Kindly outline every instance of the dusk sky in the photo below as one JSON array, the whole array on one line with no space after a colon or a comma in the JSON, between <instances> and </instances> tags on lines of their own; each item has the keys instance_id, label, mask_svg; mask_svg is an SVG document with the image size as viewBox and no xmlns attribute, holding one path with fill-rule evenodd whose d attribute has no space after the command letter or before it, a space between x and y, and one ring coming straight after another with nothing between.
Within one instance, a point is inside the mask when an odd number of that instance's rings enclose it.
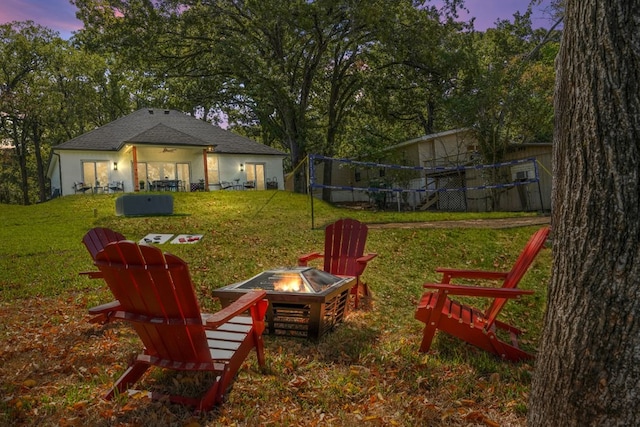
<instances>
[{"instance_id":1,"label":"dusk sky","mask_svg":"<svg viewBox=\"0 0 640 427\"><path fill-rule=\"evenodd\" d=\"M30 20L56 31L64 38L70 38L71 32L80 28L83 24L75 18L76 7L71 5L68 0L0 0L0 23L5 23L13 21L23 21ZM511 19L515 11L526 11L529 0L466 0L466 5L470 12L470 16L476 16L476 29L482 30L492 26L496 19ZM548 14L543 11L550 1L545 0L542 6L537 6L533 19L534 28L542 27L549 28L551 25ZM467 16L461 16L462 20Z\"/></svg>"}]
</instances>

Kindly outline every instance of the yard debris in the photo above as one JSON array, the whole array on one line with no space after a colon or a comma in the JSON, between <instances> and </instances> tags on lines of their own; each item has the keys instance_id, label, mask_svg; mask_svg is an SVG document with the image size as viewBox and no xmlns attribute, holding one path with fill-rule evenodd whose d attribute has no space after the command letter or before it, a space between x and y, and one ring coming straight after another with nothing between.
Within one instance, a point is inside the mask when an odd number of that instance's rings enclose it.
<instances>
[{"instance_id":1,"label":"yard debris","mask_svg":"<svg viewBox=\"0 0 640 427\"><path fill-rule=\"evenodd\" d=\"M6 347L0 371L4 397L0 403L0 410L17 425L30 426L49 424L68 426L97 424L128 425L234 426L247 424L300 426L356 424L401 426L409 420L427 425L465 426L470 425L521 425L524 421L514 408L526 406L526 393L515 399L501 392L505 374L496 371L483 380L469 364L434 363L434 357L410 356L397 350L416 344L397 339L397 331L391 330L376 338L380 354L377 361L355 358L350 340L367 339L356 334L368 326L364 315L347 319L348 328L332 333L322 344L314 345L294 339L266 339L268 375L260 373L254 360L250 359L242 371L246 381L236 382L226 402L215 411L194 416L193 412L178 405L150 401L145 394L122 401L105 402L100 397L126 366L122 361L139 348L139 342L132 331L123 324L96 325L86 322L86 297L73 298L29 298L16 305L0 304L4 327L0 332ZM193 378L187 374L147 378L149 387L159 380L176 387L207 386L206 376ZM461 395L461 384L474 383L473 392ZM507 368L515 374L531 367L514 365ZM420 370L419 377L408 375L410 370ZM267 389L270 402L263 401Z\"/></svg>"}]
</instances>

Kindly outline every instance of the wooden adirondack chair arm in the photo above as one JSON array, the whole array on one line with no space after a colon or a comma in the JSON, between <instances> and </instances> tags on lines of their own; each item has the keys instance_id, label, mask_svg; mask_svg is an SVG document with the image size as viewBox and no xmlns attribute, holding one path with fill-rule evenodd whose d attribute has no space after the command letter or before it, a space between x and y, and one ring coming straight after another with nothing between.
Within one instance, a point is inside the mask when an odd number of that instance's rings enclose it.
<instances>
[{"instance_id":1,"label":"wooden adirondack chair arm","mask_svg":"<svg viewBox=\"0 0 640 427\"><path fill-rule=\"evenodd\" d=\"M89 314L92 315L97 315L111 312L119 310L121 308L119 300L115 300L108 303L102 304L98 306L93 307L89 309Z\"/></svg>"},{"instance_id":2,"label":"wooden adirondack chair arm","mask_svg":"<svg viewBox=\"0 0 640 427\"><path fill-rule=\"evenodd\" d=\"M298 266L307 266L307 263L312 260L324 257L324 254L317 252L312 252L314 253L310 253L300 256L298 259Z\"/></svg>"},{"instance_id":3,"label":"wooden adirondack chair arm","mask_svg":"<svg viewBox=\"0 0 640 427\"><path fill-rule=\"evenodd\" d=\"M82 276L86 276L92 279L104 278L103 277L103 275L101 271L87 271L83 272L77 273Z\"/></svg>"},{"instance_id":4,"label":"wooden adirondack chair arm","mask_svg":"<svg viewBox=\"0 0 640 427\"><path fill-rule=\"evenodd\" d=\"M121 307L120 303L117 299L108 303L103 304L89 309L89 314L93 317L88 321L91 323L105 324L114 319L114 315Z\"/></svg>"},{"instance_id":5,"label":"wooden adirondack chair arm","mask_svg":"<svg viewBox=\"0 0 640 427\"><path fill-rule=\"evenodd\" d=\"M462 269L446 268L438 267L435 271L442 274L446 277L453 278L483 279L492 280L504 280L510 272L489 271L481 270L466 270Z\"/></svg>"},{"instance_id":6,"label":"wooden adirondack chair arm","mask_svg":"<svg viewBox=\"0 0 640 427\"><path fill-rule=\"evenodd\" d=\"M517 298L523 295L533 294L534 290L528 290L513 288L495 288L472 286L449 284L439 284L425 283L422 287L429 289L437 289L449 295L458 295L478 297L503 298Z\"/></svg>"},{"instance_id":7,"label":"wooden adirondack chair arm","mask_svg":"<svg viewBox=\"0 0 640 427\"><path fill-rule=\"evenodd\" d=\"M237 300L228 306L206 318L206 327L215 328L225 323L230 319L247 310L253 305L258 303L258 302L266 297L266 291L262 290L255 290L245 294Z\"/></svg>"},{"instance_id":8,"label":"wooden adirondack chair arm","mask_svg":"<svg viewBox=\"0 0 640 427\"><path fill-rule=\"evenodd\" d=\"M359 263L365 264L377 256L377 253L370 253L356 259L358 260L355 260Z\"/></svg>"}]
</instances>

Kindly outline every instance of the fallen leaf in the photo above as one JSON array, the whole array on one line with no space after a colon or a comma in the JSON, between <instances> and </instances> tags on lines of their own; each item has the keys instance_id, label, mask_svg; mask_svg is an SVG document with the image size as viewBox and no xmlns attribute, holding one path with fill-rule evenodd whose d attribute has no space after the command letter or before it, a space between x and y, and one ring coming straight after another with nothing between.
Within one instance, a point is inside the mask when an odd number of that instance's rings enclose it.
<instances>
[{"instance_id":1,"label":"fallen leaf","mask_svg":"<svg viewBox=\"0 0 640 427\"><path fill-rule=\"evenodd\" d=\"M85 409L87 405L87 401L80 401L73 404L73 409L77 411Z\"/></svg>"},{"instance_id":2,"label":"fallen leaf","mask_svg":"<svg viewBox=\"0 0 640 427\"><path fill-rule=\"evenodd\" d=\"M290 382L289 380L289 385L293 387L298 388L304 386L307 382L306 378L305 378L301 376L295 376Z\"/></svg>"},{"instance_id":3,"label":"fallen leaf","mask_svg":"<svg viewBox=\"0 0 640 427\"><path fill-rule=\"evenodd\" d=\"M487 426L492 427L500 427L500 424L497 422L492 420L485 417L483 420L483 421Z\"/></svg>"},{"instance_id":4,"label":"fallen leaf","mask_svg":"<svg viewBox=\"0 0 640 427\"><path fill-rule=\"evenodd\" d=\"M27 379L29 380L25 380L22 384L24 387L29 388L36 386L37 382L36 381L32 379Z\"/></svg>"},{"instance_id":5,"label":"fallen leaf","mask_svg":"<svg viewBox=\"0 0 640 427\"><path fill-rule=\"evenodd\" d=\"M468 421L484 421L485 417L481 412L477 411L472 411L464 416L463 418Z\"/></svg>"}]
</instances>

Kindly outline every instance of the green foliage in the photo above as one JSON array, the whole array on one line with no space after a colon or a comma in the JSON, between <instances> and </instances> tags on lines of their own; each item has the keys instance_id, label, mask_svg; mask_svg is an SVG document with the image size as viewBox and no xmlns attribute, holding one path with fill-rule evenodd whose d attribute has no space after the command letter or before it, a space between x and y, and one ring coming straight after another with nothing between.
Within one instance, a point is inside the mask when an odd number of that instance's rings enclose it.
<instances>
[{"instance_id":1,"label":"green foliage","mask_svg":"<svg viewBox=\"0 0 640 427\"><path fill-rule=\"evenodd\" d=\"M472 83L455 89L461 91L452 100L452 108L461 120L461 124L474 127L485 162L490 164L502 161L508 144L520 142L547 142L551 139L553 127L553 114L552 101L555 75L554 58L559 46L559 31L548 33L544 30L533 30L531 24L531 11L522 15L516 14L513 22L504 20L499 22L495 29L489 29L484 33L477 34L474 41L475 58L468 69Z\"/></svg>"},{"instance_id":2,"label":"green foliage","mask_svg":"<svg viewBox=\"0 0 640 427\"><path fill-rule=\"evenodd\" d=\"M43 202L50 194L46 177L47 162L54 146L117 118L130 109L129 95L130 85L125 83L115 67L108 68L105 58L76 48L47 29L31 22L19 22L0 25L0 109L3 113L0 119L0 139L10 145L11 149L3 150L3 157L0 163L0 202L29 204L38 201Z\"/></svg>"},{"instance_id":3,"label":"green foliage","mask_svg":"<svg viewBox=\"0 0 640 427\"><path fill-rule=\"evenodd\" d=\"M544 96L535 110L528 107L527 96L537 89L525 84L514 87L529 62L521 60L543 37L531 29L530 13L514 16L514 22L502 21L485 35L474 33L471 22L458 22L456 13L464 2L448 1L439 9L430 5L416 6L413 2L327 1L320 2L286 1L238 2L230 0L209 3L164 1L107 2L107 7L97 8L93 0L75 0L86 26L78 37L88 49L119 54L130 67L140 64L165 92L147 91L150 100L167 101L188 110L198 108L214 120L220 120L219 111L225 113L231 126L260 141L289 151L293 167L308 153L360 156L375 152L390 143L454 127L477 126L481 140L498 139L506 141L548 136L549 113L548 98ZM524 120L517 106L536 113L536 120ZM515 118L504 121L502 116L511 109ZM553 76L553 69L543 69L544 76ZM490 147L501 157L500 147ZM115 10L125 16L114 19Z\"/></svg>"},{"instance_id":4,"label":"green foliage","mask_svg":"<svg viewBox=\"0 0 640 427\"><path fill-rule=\"evenodd\" d=\"M16 143L15 160L3 165L0 201L30 203L47 199L46 164L52 146L142 107L177 108L218 124L226 121L230 128L265 144L286 150L290 156L287 168L293 169L308 153L376 160L385 147L425 134L461 127L474 127L486 163L500 162L509 142L548 141L552 134L553 58L557 49L557 31L532 30L529 11L482 33L473 32L473 22L459 22L456 13L465 3L459 0L445 1L441 8L407 0L392 2L352 1L224 1L73 0L85 27L68 43L43 28L26 23L4 25L2 41L3 84L12 95L0 97L4 113L2 132ZM300 189L303 176L296 176Z\"/></svg>"}]
</instances>

